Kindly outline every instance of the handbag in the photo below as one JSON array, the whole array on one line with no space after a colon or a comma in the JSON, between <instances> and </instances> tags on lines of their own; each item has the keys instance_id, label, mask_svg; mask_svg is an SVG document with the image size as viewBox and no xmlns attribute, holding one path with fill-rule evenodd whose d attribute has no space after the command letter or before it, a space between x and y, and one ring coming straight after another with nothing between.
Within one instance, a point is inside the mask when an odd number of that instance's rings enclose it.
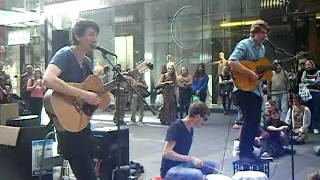
<instances>
[{"instance_id":1,"label":"handbag","mask_svg":"<svg viewBox=\"0 0 320 180\"><path fill-rule=\"evenodd\" d=\"M306 102L312 99L312 96L308 87L307 86L309 85L302 83L300 83L299 86L299 91L298 93L301 97L304 103L305 102Z\"/></svg>"},{"instance_id":2,"label":"handbag","mask_svg":"<svg viewBox=\"0 0 320 180\"><path fill-rule=\"evenodd\" d=\"M192 102L200 101L200 97L196 95L192 95L191 99L191 103Z\"/></svg>"},{"instance_id":3,"label":"handbag","mask_svg":"<svg viewBox=\"0 0 320 180\"><path fill-rule=\"evenodd\" d=\"M163 107L163 103L164 99L163 94L158 94L156 97L155 104L155 108L157 111L161 111L161 110Z\"/></svg>"},{"instance_id":4,"label":"handbag","mask_svg":"<svg viewBox=\"0 0 320 180\"><path fill-rule=\"evenodd\" d=\"M147 90L149 89L139 86L138 85L137 90L142 97L145 98L149 96L150 96L151 93Z\"/></svg>"}]
</instances>

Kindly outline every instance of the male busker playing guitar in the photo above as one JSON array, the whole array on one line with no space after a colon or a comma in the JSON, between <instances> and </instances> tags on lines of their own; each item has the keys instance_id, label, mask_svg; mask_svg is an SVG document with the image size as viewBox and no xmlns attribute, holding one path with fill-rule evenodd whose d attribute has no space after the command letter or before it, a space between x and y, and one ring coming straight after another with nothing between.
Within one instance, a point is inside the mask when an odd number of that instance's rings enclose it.
<instances>
[{"instance_id":1,"label":"male busker playing guitar","mask_svg":"<svg viewBox=\"0 0 320 180\"><path fill-rule=\"evenodd\" d=\"M240 153L239 155L240 161L251 163L259 161L259 159L253 153L253 147L255 136L257 132L258 127L260 123L261 116L262 98L263 94L261 84L259 82L255 89L248 91L244 91L238 88L234 93L239 106L243 114L243 125L241 130L240 139ZM257 61L261 58L265 56L265 49L262 43L265 39L269 30L269 26L264 20L259 20L251 26L250 33L250 37L247 38L239 42L236 46L233 52L229 58L229 66L231 67L232 71L239 74L250 81L258 81L260 77L256 73L241 65L240 60Z\"/></svg>"},{"instance_id":2,"label":"male busker playing guitar","mask_svg":"<svg viewBox=\"0 0 320 180\"><path fill-rule=\"evenodd\" d=\"M66 95L83 99L87 103L93 105L98 105L101 101L97 94L95 93L75 88L67 84L67 82L81 83L88 75L93 74L90 64L90 60L85 54L93 50L93 44L96 43L97 36L99 32L99 27L95 22L88 20L81 20L76 23L72 29L72 35L73 45L61 48L54 56L48 66L44 75L44 82L47 87L55 91ZM59 149L63 157L68 160L73 172L78 180L97 180L94 169L93 158L93 146L91 136L91 131L89 126L78 132L58 131L58 139Z\"/></svg>"}]
</instances>

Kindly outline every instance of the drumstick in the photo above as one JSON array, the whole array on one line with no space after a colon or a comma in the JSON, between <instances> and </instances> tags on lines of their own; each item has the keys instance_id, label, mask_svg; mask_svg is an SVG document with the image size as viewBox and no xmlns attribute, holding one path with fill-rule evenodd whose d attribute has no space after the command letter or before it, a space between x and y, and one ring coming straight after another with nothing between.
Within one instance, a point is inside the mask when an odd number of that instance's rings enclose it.
<instances>
[{"instance_id":1,"label":"drumstick","mask_svg":"<svg viewBox=\"0 0 320 180\"><path fill-rule=\"evenodd\" d=\"M202 166L204 166L213 170L219 174L226 174L228 173L221 170L215 168L217 167L215 167L211 166L203 162L202 161Z\"/></svg>"}]
</instances>

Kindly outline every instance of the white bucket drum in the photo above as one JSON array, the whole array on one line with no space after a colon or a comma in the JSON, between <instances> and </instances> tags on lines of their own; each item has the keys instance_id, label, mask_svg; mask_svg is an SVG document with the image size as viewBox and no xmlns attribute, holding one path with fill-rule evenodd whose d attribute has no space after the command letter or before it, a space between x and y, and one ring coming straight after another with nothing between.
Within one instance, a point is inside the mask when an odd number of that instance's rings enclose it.
<instances>
[{"instance_id":1,"label":"white bucket drum","mask_svg":"<svg viewBox=\"0 0 320 180\"><path fill-rule=\"evenodd\" d=\"M229 177L221 174L210 174L206 176L206 180L233 180Z\"/></svg>"},{"instance_id":2,"label":"white bucket drum","mask_svg":"<svg viewBox=\"0 0 320 180\"><path fill-rule=\"evenodd\" d=\"M265 173L258 171L238 171L232 178L232 180L269 180L269 179Z\"/></svg>"}]
</instances>

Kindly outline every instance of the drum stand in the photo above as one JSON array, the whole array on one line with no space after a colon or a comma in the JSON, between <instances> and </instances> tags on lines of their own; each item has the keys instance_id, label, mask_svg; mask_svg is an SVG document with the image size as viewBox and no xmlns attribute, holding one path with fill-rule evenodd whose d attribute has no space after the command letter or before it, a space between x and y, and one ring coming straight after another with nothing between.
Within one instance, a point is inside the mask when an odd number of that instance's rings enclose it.
<instances>
[{"instance_id":1,"label":"drum stand","mask_svg":"<svg viewBox=\"0 0 320 180\"><path fill-rule=\"evenodd\" d=\"M121 82L125 82L128 86L130 90L131 90L137 95L139 99L143 101L144 103L155 116L156 114L155 110L145 101L145 100L137 91L136 89L132 87L132 86L128 81L121 73L121 69L118 69L108 58L107 54L104 53L103 56L105 60L109 63L112 68L112 70L114 73L114 80L116 83L115 102L115 111L116 113L114 119L116 123L117 127L118 135L120 132L121 124L119 120L120 116L119 111L121 105L120 104L120 93L121 89L120 88ZM117 155L118 153L117 160L117 165L116 169L114 169L112 177L112 180L114 179L114 173L119 173L125 171L130 171L130 167L129 165L121 166L120 163L121 158L120 145L120 138L121 137L117 136L117 151L118 149Z\"/></svg>"}]
</instances>

